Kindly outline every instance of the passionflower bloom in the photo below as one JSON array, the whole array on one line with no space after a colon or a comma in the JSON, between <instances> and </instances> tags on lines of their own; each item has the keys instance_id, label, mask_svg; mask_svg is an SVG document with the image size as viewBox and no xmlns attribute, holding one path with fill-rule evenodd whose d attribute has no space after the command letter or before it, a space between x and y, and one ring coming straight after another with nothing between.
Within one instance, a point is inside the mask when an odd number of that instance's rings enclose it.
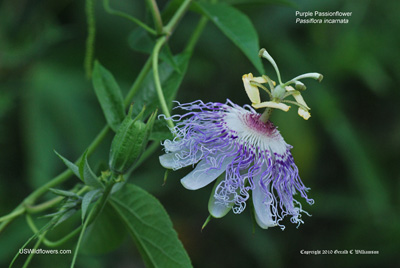
<instances>
[{"instance_id":1,"label":"passionflower bloom","mask_svg":"<svg viewBox=\"0 0 400 268\"><path fill-rule=\"evenodd\" d=\"M233 103L228 99L225 103L213 102L205 103L199 100L190 103L180 104L176 107L186 111L183 115L175 115L168 119L177 123L171 131L176 137L172 140L167 140L162 143L166 153L160 157L160 162L163 167L175 170L188 166L197 166L181 180L182 185L189 190L197 190L215 181L208 208L211 216L218 218L225 216L231 209L237 214L243 211L250 196L253 204L255 218L258 225L265 229L275 226L285 227L281 222L286 215L290 216L291 222L299 225L303 222L300 216L303 212L308 215L294 196L300 194L310 205L315 202L306 195L309 188L305 187L299 176L299 172L290 151L292 146L286 143L276 126L269 119L272 109L287 111L291 107L282 102L287 102L299 106L299 115L306 119L309 119L309 108L305 103L298 89L304 90L305 86L298 79L310 77L321 80L322 76L316 73L306 74L295 78L284 84L281 81L279 71L274 61L265 50L261 50L260 55L270 61L276 70L280 84L275 87L276 83L266 76L258 77L248 74L243 76L243 81L246 92L250 99L253 107L247 105L241 107ZM271 100L266 102L260 102L259 88L268 92ZM266 108L262 114L257 112L254 108ZM283 100L289 96L293 96L295 101L289 101ZM296 89L289 85L295 83ZM268 84L269 89L262 84Z\"/></svg>"}]
</instances>

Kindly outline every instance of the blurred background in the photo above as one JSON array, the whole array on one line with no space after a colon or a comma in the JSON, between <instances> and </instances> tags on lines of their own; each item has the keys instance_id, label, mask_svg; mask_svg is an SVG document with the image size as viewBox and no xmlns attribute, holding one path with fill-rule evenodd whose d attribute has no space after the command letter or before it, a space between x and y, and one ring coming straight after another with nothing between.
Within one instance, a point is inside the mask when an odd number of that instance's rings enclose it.
<instances>
[{"instance_id":1,"label":"blurred background","mask_svg":"<svg viewBox=\"0 0 400 268\"><path fill-rule=\"evenodd\" d=\"M250 4L229 0L251 19L259 35L261 47L265 47L276 60L284 81L307 72L321 72L324 76L322 83L306 80L307 89L303 95L311 110L312 117L307 121L300 118L294 108L287 113L276 111L271 118L287 142L295 147L291 149L304 184L312 189L308 195L316 201L312 207L303 201L303 207L312 217L303 216L304 223L298 229L285 218L286 231L276 228L265 230L253 226L249 208L239 216L231 213L219 220L212 220L201 233L201 227L208 215L207 204L212 186L196 191L188 191L178 182L191 168L169 173L167 183L163 186L164 169L158 163L161 148L132 175L130 180L157 197L170 215L175 227L195 267L287 267L297 265L311 267L331 266L342 267L399 267L400 233L400 174L398 166L400 162L400 94L396 86L400 81L399 47L400 17L394 13L400 9L400 1L291 1L254 1ZM33 190L64 170L63 164L54 153L55 149L68 159L76 159L100 130L105 122L90 81L86 79L83 65L87 27L83 1L23 1L2 0L0 7L0 215L6 215ZM245 56L209 21L200 39L177 97L180 102L190 102L196 100L225 102L227 98L240 105L248 103L240 76L250 72L259 75ZM130 37L137 26L127 20L107 14L98 0L96 4L96 35L95 57L113 73L125 94L148 56L132 51ZM144 267L130 238L121 236L122 244L109 250L105 247L94 250L88 245L78 257L77 267ZM0 267L7 266L17 251L32 234L23 219L17 219L0 236ZM353 12L348 24L295 24L295 11L311 11L315 10ZM190 11L183 19L169 43L174 54L181 51L200 16ZM111 5L143 20L149 19L142 1L111 0ZM69 267L72 255L35 256L31 267L46 267L57 263L58 268ZM327 255L307 256L300 254L300 250L352 250L379 250L379 255ZM91 163L107 162L111 135L90 159ZM266 73L274 78L276 73L265 60ZM72 249L74 241L58 249ZM168 1L157 1L162 9Z\"/></svg>"}]
</instances>

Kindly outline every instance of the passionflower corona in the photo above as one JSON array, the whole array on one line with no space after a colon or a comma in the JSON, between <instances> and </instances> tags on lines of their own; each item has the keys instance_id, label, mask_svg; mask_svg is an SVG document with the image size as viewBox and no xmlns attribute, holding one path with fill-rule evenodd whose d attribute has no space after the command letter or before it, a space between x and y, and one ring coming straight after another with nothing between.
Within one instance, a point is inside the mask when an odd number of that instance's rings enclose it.
<instances>
[{"instance_id":1,"label":"passionflower corona","mask_svg":"<svg viewBox=\"0 0 400 268\"><path fill-rule=\"evenodd\" d=\"M272 109L288 110L289 106L283 103L285 98L293 95L296 100L289 102L299 106L299 114L306 119L309 108L305 103L298 90L288 86L293 83L305 90L305 85L297 80L311 76L306 74L282 84L278 70L279 86L267 76L255 77L251 74L243 75L243 81L246 92L250 99L253 107L249 105L241 107L233 103L228 99L225 103L213 102L205 103L199 100L191 103L180 104L176 107L187 112L182 115L175 115L168 119L173 120L176 124L172 131L175 136L174 140L167 140L162 143L166 153L160 157L160 162L163 167L175 170L188 166L197 164L195 168L180 181L184 187L190 190L197 190L215 181L208 208L212 217L219 218L225 216L231 209L237 214L242 212L246 208L246 203L251 197L254 209L256 222L263 229L279 225L283 231L285 227L281 222L285 216L289 215L292 223L302 224L301 213L308 214L294 197L297 193L311 205L315 202L305 194L310 189L305 187L299 176L298 170L290 151L292 146L286 143L277 128L269 119ZM269 93L271 100L267 102L261 102L258 88L264 89ZM277 71L276 65L269 53L267 58ZM255 108L265 108L264 114L257 113ZM312 73L313 78L320 79L320 74ZM262 83L268 83L270 89L265 88Z\"/></svg>"}]
</instances>

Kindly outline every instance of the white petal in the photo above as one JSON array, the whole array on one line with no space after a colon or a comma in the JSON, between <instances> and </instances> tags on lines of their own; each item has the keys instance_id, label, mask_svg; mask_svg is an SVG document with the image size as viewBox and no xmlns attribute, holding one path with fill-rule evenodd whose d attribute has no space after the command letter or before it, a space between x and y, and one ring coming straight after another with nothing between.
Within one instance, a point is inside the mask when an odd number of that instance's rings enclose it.
<instances>
[{"instance_id":1,"label":"white petal","mask_svg":"<svg viewBox=\"0 0 400 268\"><path fill-rule=\"evenodd\" d=\"M167 152L175 152L181 150L182 150L182 146L179 142L168 140L166 140L163 144L164 147Z\"/></svg>"},{"instance_id":2,"label":"white petal","mask_svg":"<svg viewBox=\"0 0 400 268\"><path fill-rule=\"evenodd\" d=\"M278 224L273 220L272 216L271 209L272 200L269 200L269 198L264 192L259 183L256 183L255 188L253 191L252 195L255 212L255 216L257 224L262 228L265 229L276 226ZM261 176L257 176L254 181L259 181L260 177Z\"/></svg>"},{"instance_id":3,"label":"white petal","mask_svg":"<svg viewBox=\"0 0 400 268\"><path fill-rule=\"evenodd\" d=\"M250 84L250 80L253 80L253 75L250 73L242 76L243 83L247 94L252 103L260 103L260 95L259 91L257 87Z\"/></svg>"},{"instance_id":4,"label":"white petal","mask_svg":"<svg viewBox=\"0 0 400 268\"><path fill-rule=\"evenodd\" d=\"M182 159L177 157L175 152L169 153L162 155L159 157L160 163L164 168L176 170L196 163L197 162L198 162L202 155L202 151L198 151L196 155L197 156L186 157L188 158Z\"/></svg>"},{"instance_id":5,"label":"white petal","mask_svg":"<svg viewBox=\"0 0 400 268\"><path fill-rule=\"evenodd\" d=\"M175 160L175 153L168 153L163 155L162 155L159 157L160 163L164 168L171 169L175 169L177 165L176 161Z\"/></svg>"},{"instance_id":6,"label":"white petal","mask_svg":"<svg viewBox=\"0 0 400 268\"><path fill-rule=\"evenodd\" d=\"M209 169L213 166L215 167L217 165L211 165L204 159L200 161L196 168L183 178L181 180L182 185L186 188L190 190L196 190L201 188L207 185L213 181L226 170L226 168L232 161L234 157L226 157L219 168L215 168Z\"/></svg>"},{"instance_id":7,"label":"white petal","mask_svg":"<svg viewBox=\"0 0 400 268\"><path fill-rule=\"evenodd\" d=\"M280 103L269 101L265 102L264 102L257 104L252 104L253 107L257 109L260 108L268 107L273 108L280 109L284 111L288 111L290 108L291 107L285 104L281 103Z\"/></svg>"}]
</instances>

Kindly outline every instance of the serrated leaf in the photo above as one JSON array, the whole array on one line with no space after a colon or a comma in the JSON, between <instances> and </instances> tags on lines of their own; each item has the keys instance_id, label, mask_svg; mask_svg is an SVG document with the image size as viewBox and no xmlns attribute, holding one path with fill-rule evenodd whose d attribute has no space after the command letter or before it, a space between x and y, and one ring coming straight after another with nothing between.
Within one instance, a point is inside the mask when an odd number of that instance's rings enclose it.
<instances>
[{"instance_id":1,"label":"serrated leaf","mask_svg":"<svg viewBox=\"0 0 400 268\"><path fill-rule=\"evenodd\" d=\"M111 198L111 203L128 229L140 252L145 263L146 267L170 267L183 268L192 267L190 260L172 225L172 223L167 213L157 199L142 189L132 184L128 184Z\"/></svg>"},{"instance_id":2,"label":"serrated leaf","mask_svg":"<svg viewBox=\"0 0 400 268\"><path fill-rule=\"evenodd\" d=\"M115 131L117 130L120 123L121 123L125 116L124 100L120 89L117 83L112 74L97 61L96 60L94 67L92 79L93 84L96 95L99 101L107 122L110 127Z\"/></svg>"},{"instance_id":3,"label":"serrated leaf","mask_svg":"<svg viewBox=\"0 0 400 268\"><path fill-rule=\"evenodd\" d=\"M41 216L38 218L50 218L54 217L63 213L63 211L59 211L52 213Z\"/></svg>"},{"instance_id":4,"label":"serrated leaf","mask_svg":"<svg viewBox=\"0 0 400 268\"><path fill-rule=\"evenodd\" d=\"M83 197L81 207L82 213L81 211L82 217L82 222L84 221L86 214L88 208L94 198L100 191L100 189L96 189L91 191L90 191L86 193Z\"/></svg>"},{"instance_id":5,"label":"serrated leaf","mask_svg":"<svg viewBox=\"0 0 400 268\"><path fill-rule=\"evenodd\" d=\"M67 159L60 155L58 152L54 151L56 154L64 163L77 177L83 181L83 180L80 175L79 172L79 170L78 166L77 166L72 162L71 162Z\"/></svg>"},{"instance_id":6,"label":"serrated leaf","mask_svg":"<svg viewBox=\"0 0 400 268\"><path fill-rule=\"evenodd\" d=\"M190 57L190 53L182 53L174 57L181 71L181 73L176 72L170 65L164 62L159 65L159 74L166 102L172 105L172 101L175 97L181 83L186 72ZM153 73L151 70L146 77L143 82L143 86L141 87L133 100L135 104L133 108L133 115L137 115L140 111L140 107L146 106L146 110L144 116L145 118L151 113L159 106L159 102L157 93L154 84L154 80Z\"/></svg>"},{"instance_id":7,"label":"serrated leaf","mask_svg":"<svg viewBox=\"0 0 400 268\"><path fill-rule=\"evenodd\" d=\"M70 199L62 206L62 209L68 209L72 208L77 207L78 203L80 203L81 202L79 199L79 202L76 200L75 201Z\"/></svg>"},{"instance_id":8,"label":"serrated leaf","mask_svg":"<svg viewBox=\"0 0 400 268\"><path fill-rule=\"evenodd\" d=\"M55 221L53 226L51 227L54 228L71 217L76 213L76 210L75 209L71 209L71 210L66 211L64 214L57 219Z\"/></svg>"},{"instance_id":9,"label":"serrated leaf","mask_svg":"<svg viewBox=\"0 0 400 268\"><path fill-rule=\"evenodd\" d=\"M103 185L97 178L97 177L91 169L88 163L87 158L87 150L83 155L81 160L79 164L79 173L80 175L83 179L86 185L91 186L95 188L101 188L104 186Z\"/></svg>"},{"instance_id":10,"label":"serrated leaf","mask_svg":"<svg viewBox=\"0 0 400 268\"><path fill-rule=\"evenodd\" d=\"M116 249L124 240L126 238L127 230L124 224L120 219L117 213L114 208L110 204L106 204L100 215L96 218L95 222L88 227L85 233L82 243L81 252L84 254L97 254L97 255L106 253Z\"/></svg>"},{"instance_id":11,"label":"serrated leaf","mask_svg":"<svg viewBox=\"0 0 400 268\"><path fill-rule=\"evenodd\" d=\"M260 74L265 74L261 60L258 55L260 49L258 35L250 19L243 13L235 8L224 3L220 3L212 4L204 2L195 3L207 17L244 53Z\"/></svg>"},{"instance_id":12,"label":"serrated leaf","mask_svg":"<svg viewBox=\"0 0 400 268\"><path fill-rule=\"evenodd\" d=\"M58 189L50 188L49 190L55 194L60 196L76 198L77 199L81 198L76 194L76 193L68 191Z\"/></svg>"}]
</instances>

